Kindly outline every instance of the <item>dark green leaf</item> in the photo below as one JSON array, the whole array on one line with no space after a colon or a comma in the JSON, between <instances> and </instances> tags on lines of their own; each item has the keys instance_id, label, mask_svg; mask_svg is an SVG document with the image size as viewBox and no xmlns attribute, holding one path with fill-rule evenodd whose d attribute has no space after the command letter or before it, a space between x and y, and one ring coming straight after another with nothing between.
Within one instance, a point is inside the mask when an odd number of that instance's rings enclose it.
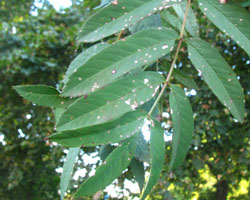
<instances>
[{"instance_id":1,"label":"dark green leaf","mask_svg":"<svg viewBox=\"0 0 250 200\"><path fill-rule=\"evenodd\" d=\"M119 32L120 31L125 29L139 21L148 15L173 5L177 4L181 1L169 1L169 2L161 0L135 0L131 1L125 0L119 0L119 4L118 2L117 5L111 4L104 8L88 19L81 29L78 38L78 42L94 42L101 39Z\"/></svg>"},{"instance_id":2,"label":"dark green leaf","mask_svg":"<svg viewBox=\"0 0 250 200\"><path fill-rule=\"evenodd\" d=\"M140 199L144 200L157 182L157 181L160 176L161 171L164 165L165 155L165 151L164 132L162 128L161 129L161 124L157 121L152 119L151 123L150 138L150 148L151 166L150 175L147 181L146 185L140 198Z\"/></svg>"},{"instance_id":3,"label":"dark green leaf","mask_svg":"<svg viewBox=\"0 0 250 200\"><path fill-rule=\"evenodd\" d=\"M107 85L131 70L138 68L144 65L152 62L166 54L169 53L174 45L175 40L178 36L177 33L172 30L164 28L160 29L152 28L137 33L108 47L99 53L89 59L86 63L79 67L77 71L70 76L68 81L62 93L63 96L74 96L86 95L99 89Z\"/></svg>"},{"instance_id":4,"label":"dark green leaf","mask_svg":"<svg viewBox=\"0 0 250 200\"><path fill-rule=\"evenodd\" d=\"M114 150L114 146L113 146L110 144L104 144L106 145L102 145L100 148L99 153L100 158L102 161L106 160L106 159L110 153Z\"/></svg>"},{"instance_id":5,"label":"dark green leaf","mask_svg":"<svg viewBox=\"0 0 250 200\"><path fill-rule=\"evenodd\" d=\"M171 162L170 160L169 171L170 171L174 170L179 167L184 160L192 141L192 136L194 129L194 123L192 109L190 103L183 90L179 86L175 85L171 85L170 104L173 126L172 151Z\"/></svg>"},{"instance_id":6,"label":"dark green leaf","mask_svg":"<svg viewBox=\"0 0 250 200\"><path fill-rule=\"evenodd\" d=\"M199 88L193 78L190 77L181 71L179 70L174 70L174 73L173 74L174 78L185 86L191 89L199 90Z\"/></svg>"},{"instance_id":7,"label":"dark green leaf","mask_svg":"<svg viewBox=\"0 0 250 200\"><path fill-rule=\"evenodd\" d=\"M250 54L250 15L248 11L242 7L237 3L230 1L229 2L225 4L221 4L218 0L199 0L199 5L201 10L216 26L230 37L246 51L249 56Z\"/></svg>"},{"instance_id":8,"label":"dark green leaf","mask_svg":"<svg viewBox=\"0 0 250 200\"><path fill-rule=\"evenodd\" d=\"M159 74L155 72L144 72L139 74L130 76L116 81L104 88L87 96L80 98L65 111L62 115L58 122L57 127L59 131L65 130L69 130L93 125L103 123L116 118L132 110L135 110L138 106L143 104L152 98L156 93L161 83L164 82L164 78Z\"/></svg>"},{"instance_id":9,"label":"dark green leaf","mask_svg":"<svg viewBox=\"0 0 250 200\"><path fill-rule=\"evenodd\" d=\"M142 162L145 162L150 163L150 156L149 147L147 142L144 137L144 135L140 132L136 142L137 144L136 151L134 157Z\"/></svg>"},{"instance_id":10,"label":"dark green leaf","mask_svg":"<svg viewBox=\"0 0 250 200\"><path fill-rule=\"evenodd\" d=\"M83 128L74 130L59 132L49 137L53 141L68 147L74 147L82 145L87 146L94 146L103 144L114 143L118 142L132 136L140 130L144 122L145 116L146 118L146 113L140 110L137 110L126 114L120 118L117 119L110 122L105 123L98 125Z\"/></svg>"},{"instance_id":11,"label":"dark green leaf","mask_svg":"<svg viewBox=\"0 0 250 200\"><path fill-rule=\"evenodd\" d=\"M22 86L14 86L14 88L18 93L21 96L27 100L32 102L33 103L43 106L56 107L66 107L72 103L74 101L73 100L59 96L60 94L55 88L43 85L26 85Z\"/></svg>"},{"instance_id":12,"label":"dark green leaf","mask_svg":"<svg viewBox=\"0 0 250 200\"><path fill-rule=\"evenodd\" d=\"M83 184L81 184L75 195L75 198L83 196L92 195L96 193L98 191L104 189L107 185L111 184L114 180L116 178L127 168L131 161L133 157L136 148L136 144L135 140L136 136L133 137L124 142L113 151L107 158L102 165L97 168L96 171L95 175L86 180Z\"/></svg>"},{"instance_id":13,"label":"dark green leaf","mask_svg":"<svg viewBox=\"0 0 250 200\"><path fill-rule=\"evenodd\" d=\"M241 5L241 6L245 7L249 7L250 5L250 1L244 1L246 2L242 2Z\"/></svg>"},{"instance_id":14,"label":"dark green leaf","mask_svg":"<svg viewBox=\"0 0 250 200\"><path fill-rule=\"evenodd\" d=\"M76 159L78 156L80 149L80 148L76 147L78 148L69 148L69 150L65 161L63 167L63 172L61 176L60 182L60 186L61 194L60 193L61 200L65 199L64 198L65 192L67 191L70 181L74 167Z\"/></svg>"},{"instance_id":15,"label":"dark green leaf","mask_svg":"<svg viewBox=\"0 0 250 200\"><path fill-rule=\"evenodd\" d=\"M211 45L204 41L197 39L193 39L188 41L188 49L190 56L192 62L196 68L203 75L204 79L213 92L218 98L224 106L225 106L229 109L235 118L242 122L244 117L244 97L241 86L234 73L232 69L220 54L217 49L211 47Z\"/></svg>"},{"instance_id":16,"label":"dark green leaf","mask_svg":"<svg viewBox=\"0 0 250 200\"><path fill-rule=\"evenodd\" d=\"M143 188L144 182L145 177L144 179L144 174L145 172L143 162L138 161L137 159L133 158L131 163L130 164L131 170L135 178L135 179L138 183L140 190L144 189Z\"/></svg>"},{"instance_id":17,"label":"dark green leaf","mask_svg":"<svg viewBox=\"0 0 250 200\"><path fill-rule=\"evenodd\" d=\"M144 110L148 113L151 109L155 101L157 96L156 94L156 97L152 98L152 99L141 106L140 108ZM157 118L160 113L158 112L160 112L158 107L156 107L151 115L152 117Z\"/></svg>"}]
</instances>

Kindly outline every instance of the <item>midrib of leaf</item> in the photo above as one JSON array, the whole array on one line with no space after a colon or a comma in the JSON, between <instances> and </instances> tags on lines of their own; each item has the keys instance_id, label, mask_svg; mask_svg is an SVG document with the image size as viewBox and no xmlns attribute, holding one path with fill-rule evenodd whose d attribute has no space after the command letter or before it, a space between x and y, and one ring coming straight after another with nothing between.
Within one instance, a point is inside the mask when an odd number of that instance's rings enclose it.
<instances>
[{"instance_id":1,"label":"midrib of leaf","mask_svg":"<svg viewBox=\"0 0 250 200\"><path fill-rule=\"evenodd\" d=\"M141 54L155 47L156 46L163 45L166 43L171 42L177 39L178 38L175 38L162 42L149 46L145 49L141 50L141 52L135 52L135 53L125 57L122 59L115 62L110 61L103 59L97 58L99 59L95 59L95 57L89 59L89 63L87 64L91 65L93 63L102 61L114 63L105 68L104 68L93 74L82 81L78 84L73 87L69 88L71 89L67 91L64 93L68 93L68 91L71 91L78 87L80 85L91 80L97 76L101 74L106 71L109 71L114 69L114 66L117 66L127 60L132 60L131 58L135 57L139 54ZM127 43L134 46L138 48L141 48L141 46L135 44L129 43ZM137 67L133 67L129 68L129 70L138 68L141 66L135 66ZM119 49L120 51L129 52L131 52L124 49ZM152 38L148 38L146 39L151 39L156 42L159 41ZM101 52L97 54L95 55L101 54ZM70 81L71 77L71 75L69 78ZM64 96L63 92L62 95ZM134 65L134 63L131 64ZM169 49L171 48L170 46ZM127 70L126 72L128 72Z\"/></svg>"},{"instance_id":2,"label":"midrib of leaf","mask_svg":"<svg viewBox=\"0 0 250 200\"><path fill-rule=\"evenodd\" d=\"M213 75L217 80L217 82L221 83L220 85L223 87L224 91L228 98L229 99L233 99L228 92L227 87L226 89L222 81L217 75L215 71L214 71L212 67L207 67L207 68ZM204 56L200 51L197 51L199 50L195 48L195 46L194 46L189 43L189 45L190 45L195 49L196 49L196 52L200 54L203 59L203 60L206 64L210 66L210 64L206 61L208 60L212 60L213 62L213 59L209 59ZM234 111L235 109L240 117L241 115L238 111L237 107L233 106L236 104L233 104L229 105L234 107ZM202 50L202 47L198 47L201 48ZM219 73L221 72L216 72ZM222 72L221 74L223 74Z\"/></svg>"},{"instance_id":3,"label":"midrib of leaf","mask_svg":"<svg viewBox=\"0 0 250 200\"><path fill-rule=\"evenodd\" d=\"M63 126L65 126L70 123L74 121L87 115L89 115L89 113L94 112L98 112L98 110L102 110L104 107L114 105L118 102L119 102L122 97L125 100L127 96L132 96L130 95L134 93L132 91L131 93L127 93L127 94L123 96L119 96L113 93L111 94L117 97L117 99L113 101L108 104L104 104L100 107L97 107L97 109L92 110L89 112L85 113L85 114L78 117L73 120L69 121L69 122L62 125ZM142 90L146 88L142 86L138 88L136 88L136 92L138 90ZM126 87L130 89L132 88L126 86L125 84L123 87ZM87 103L95 106L96 106L95 104L91 104L91 102L89 102ZM153 83L150 85L155 85L155 84L159 85L157 83ZM65 113L67 111L66 109ZM101 113L100 111L99 113Z\"/></svg>"}]
</instances>

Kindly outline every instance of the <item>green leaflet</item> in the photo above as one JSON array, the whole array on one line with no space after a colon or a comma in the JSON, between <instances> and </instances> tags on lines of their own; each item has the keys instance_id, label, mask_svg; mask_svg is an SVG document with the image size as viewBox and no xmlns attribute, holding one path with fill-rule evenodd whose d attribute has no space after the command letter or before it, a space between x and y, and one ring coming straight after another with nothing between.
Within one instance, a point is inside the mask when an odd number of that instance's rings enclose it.
<instances>
[{"instance_id":1,"label":"green leaflet","mask_svg":"<svg viewBox=\"0 0 250 200\"><path fill-rule=\"evenodd\" d=\"M199 26L198 26L196 18L194 13L191 7L189 9L187 18L185 28L193 37L197 37L199 32ZM179 18L183 21L187 5L187 2L185 1L181 3L174 6L173 7L175 11Z\"/></svg>"},{"instance_id":2,"label":"green leaflet","mask_svg":"<svg viewBox=\"0 0 250 200\"><path fill-rule=\"evenodd\" d=\"M191 89L199 90L199 88L197 84L196 83L193 78L190 77L186 74L179 70L175 69L173 73L174 78L185 86Z\"/></svg>"},{"instance_id":3,"label":"green leaflet","mask_svg":"<svg viewBox=\"0 0 250 200\"><path fill-rule=\"evenodd\" d=\"M162 22L165 27L173 27L175 30L180 32L181 31L182 23L180 19L176 16L172 14L170 14L172 13L168 11L170 10L165 10L160 13L161 15L162 20L163 18Z\"/></svg>"},{"instance_id":4,"label":"green leaflet","mask_svg":"<svg viewBox=\"0 0 250 200\"><path fill-rule=\"evenodd\" d=\"M61 194L60 193L61 200L65 199L64 198L65 192L67 191L70 181L74 167L76 159L78 156L80 149L80 147L76 147L78 148L69 148L68 155L67 153L66 161L64 163L63 168L63 172L61 176L60 182L60 186Z\"/></svg>"},{"instance_id":5,"label":"green leaflet","mask_svg":"<svg viewBox=\"0 0 250 200\"><path fill-rule=\"evenodd\" d=\"M102 145L99 150L99 156L102 161L106 160L106 159L110 153L114 150L115 147L110 144L104 144L106 145Z\"/></svg>"},{"instance_id":6,"label":"green leaflet","mask_svg":"<svg viewBox=\"0 0 250 200\"><path fill-rule=\"evenodd\" d=\"M135 139L137 135L135 135L135 136L127 140L120 145L110 154L109 155L102 165L97 168L96 171L95 175L89 178L82 184L81 184L74 197L77 198L83 196L93 195L94 194L98 191L103 189L108 185L112 183L128 166L130 163L133 157L135 151L136 145Z\"/></svg>"},{"instance_id":7,"label":"green leaflet","mask_svg":"<svg viewBox=\"0 0 250 200\"><path fill-rule=\"evenodd\" d=\"M143 162L140 161L134 158L133 157L131 164L130 162L130 167L133 174L135 178L135 179L138 183L140 190L144 189L143 188L144 182L145 177L144 179L144 174L145 172Z\"/></svg>"},{"instance_id":8,"label":"green leaflet","mask_svg":"<svg viewBox=\"0 0 250 200\"><path fill-rule=\"evenodd\" d=\"M120 118L117 119L110 122L105 123L98 125L83 128L74 130L60 132L53 135L48 138L53 141L63 145L67 147L75 147L83 145L86 146L95 146L103 144L114 143L118 142L132 136L140 130L144 122L147 113L141 110L137 110L126 114Z\"/></svg>"},{"instance_id":9,"label":"green leaflet","mask_svg":"<svg viewBox=\"0 0 250 200\"><path fill-rule=\"evenodd\" d=\"M54 114L55 122L58 123L58 121L60 118L63 112L65 112L65 108L62 108L58 107L60 108L55 108L54 110Z\"/></svg>"},{"instance_id":10,"label":"green leaflet","mask_svg":"<svg viewBox=\"0 0 250 200\"><path fill-rule=\"evenodd\" d=\"M250 1L244 1L246 2L242 2L240 3L242 7L249 7L250 5Z\"/></svg>"},{"instance_id":11,"label":"green leaflet","mask_svg":"<svg viewBox=\"0 0 250 200\"><path fill-rule=\"evenodd\" d=\"M198 71L200 71L205 81L213 92L218 98L221 102L224 105L228 108L235 118L242 122L244 117L244 97L241 86L234 73L232 69L220 54L217 49L214 48L208 43L199 39L192 39L188 41L188 51L190 55L190 59Z\"/></svg>"},{"instance_id":12,"label":"green leaflet","mask_svg":"<svg viewBox=\"0 0 250 200\"><path fill-rule=\"evenodd\" d=\"M172 152L171 161L170 160L169 171L170 171L174 170L179 167L184 160L192 141L192 136L194 129L194 123L192 109L190 103L183 90L179 86L175 85L171 85L170 104L172 118L173 126Z\"/></svg>"},{"instance_id":13,"label":"green leaflet","mask_svg":"<svg viewBox=\"0 0 250 200\"><path fill-rule=\"evenodd\" d=\"M129 28L129 31L133 34L140 31L155 27L162 27L161 21L161 17L160 14L154 14L152 15L151 15L145 18L144 20L140 21L133 26Z\"/></svg>"},{"instance_id":14,"label":"green leaflet","mask_svg":"<svg viewBox=\"0 0 250 200\"><path fill-rule=\"evenodd\" d=\"M146 185L140 198L140 199L144 200L157 182L157 181L160 176L161 171L164 165L165 155L165 151L164 132L159 122L155 120L152 120L151 123L150 143L150 148L151 166L150 175Z\"/></svg>"},{"instance_id":15,"label":"green leaflet","mask_svg":"<svg viewBox=\"0 0 250 200\"><path fill-rule=\"evenodd\" d=\"M174 45L175 39L179 37L176 32L170 29L162 28L152 28L137 33L131 36L127 37L124 41L122 40L106 48L102 51L89 59L86 63L79 67L77 71L70 76L68 81L62 93L63 96L71 96L73 97L82 95L86 95L99 89L107 85L131 70L138 68L144 65L152 62L166 54L169 53Z\"/></svg>"},{"instance_id":16,"label":"green leaflet","mask_svg":"<svg viewBox=\"0 0 250 200\"><path fill-rule=\"evenodd\" d=\"M117 5L111 4L104 8L88 19L81 29L78 36L78 42L94 42L101 39L119 32L120 31L125 29L139 21L150 14L154 13L170 6L180 3L181 1L172 0L168 2L164 0L119 0Z\"/></svg>"},{"instance_id":17,"label":"green leaflet","mask_svg":"<svg viewBox=\"0 0 250 200\"><path fill-rule=\"evenodd\" d=\"M147 142L144 137L144 136L140 130L140 132L138 136L136 141L137 145L134 157L139 160L139 161L144 162L150 163L150 156L149 147Z\"/></svg>"},{"instance_id":18,"label":"green leaflet","mask_svg":"<svg viewBox=\"0 0 250 200\"><path fill-rule=\"evenodd\" d=\"M57 130L61 131L66 130L70 130L103 123L116 118L130 111L135 110L138 106L143 104L151 99L156 93L158 89L160 84L164 82L164 78L159 74L155 72L142 72L142 73L130 76L116 81L109 85L103 89L97 91L87 96L80 98L65 111L62 115L57 125Z\"/></svg>"},{"instance_id":19,"label":"green leaflet","mask_svg":"<svg viewBox=\"0 0 250 200\"><path fill-rule=\"evenodd\" d=\"M68 77L72 74L77 71L77 69L87 62L90 58L96 54L97 54L110 45L106 43L99 43L97 44L92 46L81 53L73 60L68 68L65 76L63 82L66 83L68 82Z\"/></svg>"},{"instance_id":20,"label":"green leaflet","mask_svg":"<svg viewBox=\"0 0 250 200\"><path fill-rule=\"evenodd\" d=\"M202 12L220 29L230 37L235 40L237 44L238 44L245 50L248 55L250 55L250 14L244 8L240 6L241 5L232 1L231 1L226 4L221 4L216 0L199 0L199 5Z\"/></svg>"},{"instance_id":21,"label":"green leaflet","mask_svg":"<svg viewBox=\"0 0 250 200\"><path fill-rule=\"evenodd\" d=\"M25 99L41 106L56 107L66 107L70 105L73 101L72 99L66 98L59 96L61 94L54 88L49 86L41 85L27 85L23 86L14 86L14 88L18 93L21 96Z\"/></svg>"}]
</instances>

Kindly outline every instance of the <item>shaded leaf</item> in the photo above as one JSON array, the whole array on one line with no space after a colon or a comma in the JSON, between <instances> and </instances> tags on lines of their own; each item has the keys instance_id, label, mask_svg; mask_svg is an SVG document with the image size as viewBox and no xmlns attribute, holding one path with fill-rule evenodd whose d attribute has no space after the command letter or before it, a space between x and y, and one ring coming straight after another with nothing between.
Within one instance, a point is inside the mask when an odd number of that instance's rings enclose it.
<instances>
[{"instance_id":1,"label":"shaded leaf","mask_svg":"<svg viewBox=\"0 0 250 200\"><path fill-rule=\"evenodd\" d=\"M157 181L160 176L161 171L164 165L165 155L165 147L164 136L164 132L159 122L155 120L151 120L150 140L150 150L151 166L150 175L147 181L146 185L140 198L141 199L145 199L152 189L157 182Z\"/></svg>"},{"instance_id":2,"label":"shaded leaf","mask_svg":"<svg viewBox=\"0 0 250 200\"><path fill-rule=\"evenodd\" d=\"M140 31L155 27L160 27L162 26L161 22L161 18L160 14L154 14L150 16L145 18L144 20L140 21L136 24L133 26L129 28L130 32L133 34Z\"/></svg>"},{"instance_id":3,"label":"shaded leaf","mask_svg":"<svg viewBox=\"0 0 250 200\"><path fill-rule=\"evenodd\" d=\"M194 129L194 123L192 109L190 103L183 90L179 86L175 85L171 85L170 104L172 118L173 128L172 149L172 153L171 160L169 166L169 171L175 170L177 168L181 165L184 160L192 141L192 136Z\"/></svg>"},{"instance_id":4,"label":"shaded leaf","mask_svg":"<svg viewBox=\"0 0 250 200\"><path fill-rule=\"evenodd\" d=\"M241 86L234 73L232 69L225 60L220 54L217 49L211 47L211 45L204 41L197 39L193 39L188 41L188 49L192 63L193 63L197 70L201 72L203 77L205 81L213 92L218 98L224 106L225 106L229 109L235 118L242 122L244 117L244 97Z\"/></svg>"},{"instance_id":5,"label":"shaded leaf","mask_svg":"<svg viewBox=\"0 0 250 200\"><path fill-rule=\"evenodd\" d=\"M78 68L77 72L73 73L69 78L69 80L64 89L62 93L63 96L74 96L86 95L99 89L107 85L131 70L138 68L155 60L170 52L172 47L174 46L175 39L178 38L177 33L172 30L164 28L161 29L154 28L139 32L133 35L128 37L123 41L122 40L106 48L102 51L89 59L85 64Z\"/></svg>"},{"instance_id":6,"label":"shaded leaf","mask_svg":"<svg viewBox=\"0 0 250 200\"><path fill-rule=\"evenodd\" d=\"M137 159L133 158L131 164L130 162L130 167L133 174L135 178L135 179L138 183L140 190L144 189L143 188L144 182L144 174L145 172L143 162L138 161Z\"/></svg>"},{"instance_id":7,"label":"shaded leaf","mask_svg":"<svg viewBox=\"0 0 250 200\"><path fill-rule=\"evenodd\" d=\"M228 3L224 4L220 4L218 0L209 0L211 1L203 0L199 0L199 6L201 10L208 18L210 20L221 30L234 40L235 40L237 44L241 46L246 52L249 56L250 54L250 15L248 11L242 7L237 3L230 1Z\"/></svg>"},{"instance_id":8,"label":"shaded leaf","mask_svg":"<svg viewBox=\"0 0 250 200\"><path fill-rule=\"evenodd\" d=\"M78 36L78 42L94 42L101 39L119 32L120 31L125 29L139 21L145 17L150 13L151 14L168 7L179 3L179 1L174 1L152 0L135 0L131 1L123 0L119 0L119 2L117 5L111 4L107 6L88 19L81 29Z\"/></svg>"},{"instance_id":9,"label":"shaded leaf","mask_svg":"<svg viewBox=\"0 0 250 200\"><path fill-rule=\"evenodd\" d=\"M144 162L150 163L150 153L148 144L144 137L144 136L140 130L139 136L137 138L136 142L137 144L135 153L134 157L139 160L139 161Z\"/></svg>"},{"instance_id":10,"label":"shaded leaf","mask_svg":"<svg viewBox=\"0 0 250 200\"><path fill-rule=\"evenodd\" d=\"M173 74L174 78L185 86L191 89L199 90L199 88L197 84L196 83L193 78L190 77L186 74L179 70L177 70L175 69Z\"/></svg>"},{"instance_id":11,"label":"shaded leaf","mask_svg":"<svg viewBox=\"0 0 250 200\"><path fill-rule=\"evenodd\" d=\"M89 178L82 184L81 184L74 197L76 198L79 197L83 196L92 195L96 193L98 191L103 189L108 185L110 184L127 168L131 161L135 152L136 144L135 140L136 136L133 137L124 142L113 151L107 158L102 165L97 168L96 171L95 175Z\"/></svg>"},{"instance_id":12,"label":"shaded leaf","mask_svg":"<svg viewBox=\"0 0 250 200\"><path fill-rule=\"evenodd\" d=\"M33 103L43 106L54 107L66 107L70 105L73 101L72 99L66 98L61 97L59 92L54 88L49 86L41 85L26 85L22 86L14 86L14 88L18 93L21 96L25 99L32 102Z\"/></svg>"},{"instance_id":13,"label":"shaded leaf","mask_svg":"<svg viewBox=\"0 0 250 200\"><path fill-rule=\"evenodd\" d=\"M95 146L103 144L114 143L118 142L132 136L140 130L144 122L145 116L146 118L146 113L140 110L137 110L126 114L120 118L117 119L110 122L105 123L93 126L72 130L60 132L50 136L50 140L58 143L68 147L74 147L82 145L87 146Z\"/></svg>"},{"instance_id":14,"label":"shaded leaf","mask_svg":"<svg viewBox=\"0 0 250 200\"><path fill-rule=\"evenodd\" d=\"M63 170L60 181L60 185L61 195L60 193L61 200L65 199L64 198L65 193L67 190L70 182L74 167L76 159L78 156L80 149L80 148L76 147L78 148L69 148L69 150L65 161L63 166Z\"/></svg>"},{"instance_id":15,"label":"shaded leaf","mask_svg":"<svg viewBox=\"0 0 250 200\"><path fill-rule=\"evenodd\" d=\"M250 5L250 1L244 1L246 2L242 2L240 3L242 7L249 7Z\"/></svg>"},{"instance_id":16,"label":"shaded leaf","mask_svg":"<svg viewBox=\"0 0 250 200\"><path fill-rule=\"evenodd\" d=\"M77 71L77 69L87 62L91 57L97 54L110 45L106 43L100 43L95 45L94 45L87 49L81 53L73 60L68 68L63 81L65 83L69 82L68 81L68 77L72 74Z\"/></svg>"},{"instance_id":17,"label":"shaded leaf","mask_svg":"<svg viewBox=\"0 0 250 200\"><path fill-rule=\"evenodd\" d=\"M164 78L159 74L155 72L145 72L138 74L127 77L123 79L120 79L114 82L103 89L96 92L92 93L86 97L79 98L76 102L69 107L62 115L57 125L57 129L60 131L65 130L69 130L93 125L103 123L116 118L136 108L151 99L156 93L161 83L164 82Z\"/></svg>"},{"instance_id":18,"label":"shaded leaf","mask_svg":"<svg viewBox=\"0 0 250 200\"><path fill-rule=\"evenodd\" d=\"M182 23L180 19L176 16L172 14L167 10L165 10L160 13L163 20L162 21L163 25L167 27L173 27L175 30L180 32L181 31Z\"/></svg>"},{"instance_id":19,"label":"shaded leaf","mask_svg":"<svg viewBox=\"0 0 250 200\"><path fill-rule=\"evenodd\" d=\"M198 26L196 18L194 13L191 7L190 6L188 13L186 21L185 29L191 34L189 35L195 36L193 37L198 36L199 30L199 26ZM178 16L182 21L184 20L184 16L186 11L187 3L186 1L183 2L174 6L173 7L175 11Z\"/></svg>"},{"instance_id":20,"label":"shaded leaf","mask_svg":"<svg viewBox=\"0 0 250 200\"><path fill-rule=\"evenodd\" d=\"M110 144L104 144L106 145L102 145L100 148L99 153L100 158L102 161L106 160L106 159L110 153L114 150L114 147Z\"/></svg>"},{"instance_id":21,"label":"shaded leaf","mask_svg":"<svg viewBox=\"0 0 250 200\"><path fill-rule=\"evenodd\" d=\"M157 95L149 101L142 105L140 108L144 110L148 113L151 109L156 99ZM155 117L156 119L160 113L159 109L157 106L152 113L151 116Z\"/></svg>"}]
</instances>

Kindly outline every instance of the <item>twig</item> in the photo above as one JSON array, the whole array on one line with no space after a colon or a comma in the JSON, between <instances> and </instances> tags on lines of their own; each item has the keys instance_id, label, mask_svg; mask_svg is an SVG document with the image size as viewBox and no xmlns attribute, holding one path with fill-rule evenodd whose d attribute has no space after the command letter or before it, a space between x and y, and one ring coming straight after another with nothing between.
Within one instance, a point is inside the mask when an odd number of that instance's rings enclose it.
<instances>
[{"instance_id":1,"label":"twig","mask_svg":"<svg viewBox=\"0 0 250 200\"><path fill-rule=\"evenodd\" d=\"M174 58L172 62L170 70L162 88L157 98L148 114L148 118L150 118L151 115L157 104L161 98L164 92L170 81L170 79L172 75L174 67L176 63L176 61L178 57L181 45L183 41L185 27L188 13L191 2L191 0L188 0L186 9L182 26L181 30L177 47Z\"/></svg>"},{"instance_id":2,"label":"twig","mask_svg":"<svg viewBox=\"0 0 250 200\"><path fill-rule=\"evenodd\" d=\"M123 30L119 32L121 33L118 34L117 42L118 41L120 40L123 33Z\"/></svg>"}]
</instances>

